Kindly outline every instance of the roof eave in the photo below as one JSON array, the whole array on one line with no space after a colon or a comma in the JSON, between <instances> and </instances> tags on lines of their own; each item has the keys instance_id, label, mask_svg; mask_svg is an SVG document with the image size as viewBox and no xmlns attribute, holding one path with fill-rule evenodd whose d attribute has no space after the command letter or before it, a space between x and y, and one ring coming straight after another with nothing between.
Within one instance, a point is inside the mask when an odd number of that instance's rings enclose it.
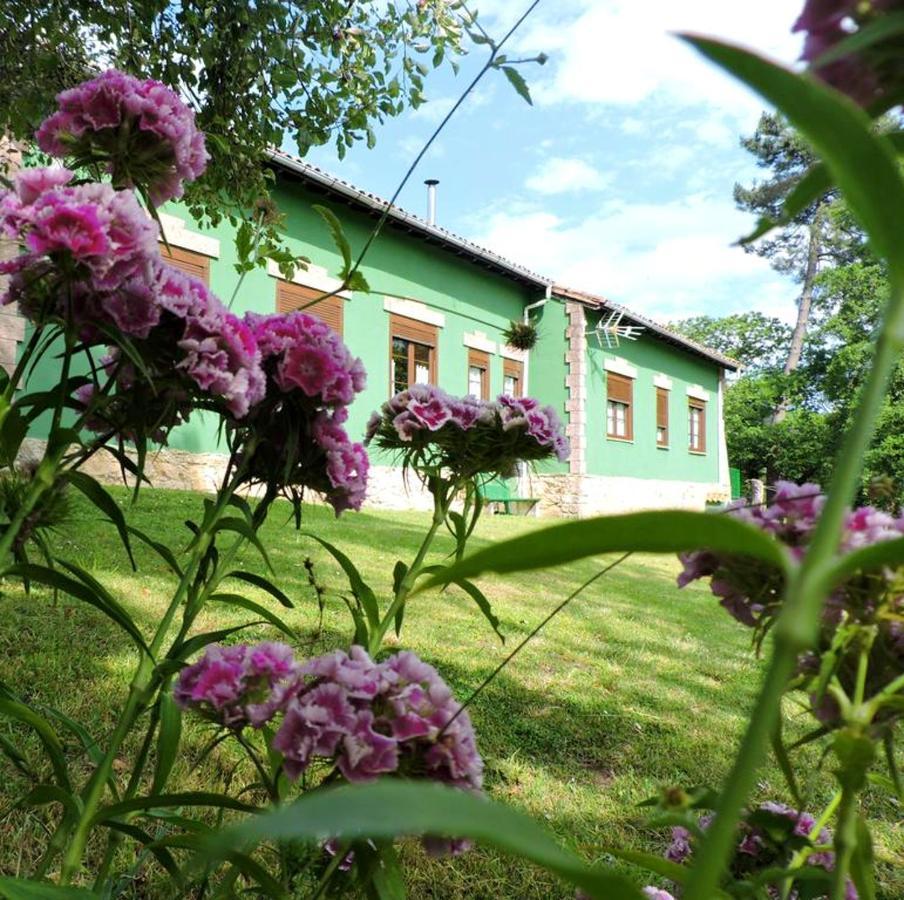
<instances>
[{"instance_id":1,"label":"roof eave","mask_svg":"<svg viewBox=\"0 0 904 900\"><path fill-rule=\"evenodd\" d=\"M552 281L514 264L497 254L473 244L396 207L390 207L387 201L381 200L357 189L336 177L315 169L280 152L268 151L267 155L271 162L332 193L373 213L382 214L389 208L388 219L398 225L419 233L426 239L447 247L477 263L528 286L544 290L552 285Z\"/></svg>"}]
</instances>

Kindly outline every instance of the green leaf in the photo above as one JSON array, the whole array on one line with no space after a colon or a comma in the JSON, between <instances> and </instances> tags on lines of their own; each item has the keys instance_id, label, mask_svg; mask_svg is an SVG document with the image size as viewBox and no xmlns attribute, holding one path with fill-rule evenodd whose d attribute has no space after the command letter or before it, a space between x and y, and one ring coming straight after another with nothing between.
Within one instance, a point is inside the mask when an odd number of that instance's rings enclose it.
<instances>
[{"instance_id":1,"label":"green leaf","mask_svg":"<svg viewBox=\"0 0 904 900\"><path fill-rule=\"evenodd\" d=\"M248 848L262 841L300 840L319 843L330 837L353 839L390 839L397 836L430 834L471 838L507 853L532 861L576 885L600 900L643 900L640 891L623 876L601 867L590 868L571 852L561 847L550 832L527 816L502 805L461 790L433 783L385 779L372 784L328 788L307 794L292 804L253 818L208 838L198 863L220 858L231 850Z\"/></svg>"},{"instance_id":2,"label":"green leaf","mask_svg":"<svg viewBox=\"0 0 904 900\"><path fill-rule=\"evenodd\" d=\"M529 105L533 105L533 103L527 83L518 70L510 66L501 66L502 70L510 83L516 91Z\"/></svg>"},{"instance_id":3,"label":"green leaf","mask_svg":"<svg viewBox=\"0 0 904 900\"><path fill-rule=\"evenodd\" d=\"M152 811L156 809L191 807L208 807L234 810L244 812L258 812L257 808L244 803L227 796L208 792L186 792L173 794L157 794L149 796L133 798L109 805L98 810L91 820L91 827L133 812Z\"/></svg>"},{"instance_id":4,"label":"green leaf","mask_svg":"<svg viewBox=\"0 0 904 900\"><path fill-rule=\"evenodd\" d=\"M500 621L493 611L489 601L479 588L471 582L465 579L458 579L453 582L468 594L472 598L503 644L505 643L505 637L500 628Z\"/></svg>"},{"instance_id":5,"label":"green leaf","mask_svg":"<svg viewBox=\"0 0 904 900\"><path fill-rule=\"evenodd\" d=\"M369 283L363 273L358 268L344 274L344 280L348 290L365 293L369 293L371 289Z\"/></svg>"},{"instance_id":6,"label":"green leaf","mask_svg":"<svg viewBox=\"0 0 904 900\"><path fill-rule=\"evenodd\" d=\"M388 844L379 849L370 872L370 881L376 900L406 900L407 894L405 880L398 856L392 844Z\"/></svg>"},{"instance_id":7,"label":"green leaf","mask_svg":"<svg viewBox=\"0 0 904 900\"><path fill-rule=\"evenodd\" d=\"M101 484L85 472L73 470L67 473L66 481L78 490L112 522L116 528L129 558L133 571L137 571L137 567L135 562L129 537L129 530L122 511L114 500Z\"/></svg>"},{"instance_id":8,"label":"green leaf","mask_svg":"<svg viewBox=\"0 0 904 900\"><path fill-rule=\"evenodd\" d=\"M297 635L279 616L257 603L240 595L228 593L217 593L210 596L210 601L240 608L253 612L282 632L292 640L296 640Z\"/></svg>"},{"instance_id":9,"label":"green leaf","mask_svg":"<svg viewBox=\"0 0 904 900\"><path fill-rule=\"evenodd\" d=\"M817 71L821 67L850 55L856 55L876 44L904 35L904 12L891 12L886 12L859 26L857 30L836 43L810 63L812 69Z\"/></svg>"},{"instance_id":10,"label":"green leaf","mask_svg":"<svg viewBox=\"0 0 904 900\"><path fill-rule=\"evenodd\" d=\"M151 538L143 532L132 526L127 526L129 533L134 536L158 554L177 577L182 578L183 572L173 552L163 544Z\"/></svg>"},{"instance_id":11,"label":"green leaf","mask_svg":"<svg viewBox=\"0 0 904 900\"><path fill-rule=\"evenodd\" d=\"M342 274L344 279L352 268L353 260L351 246L344 232L342 224L333 211L323 205L315 204L312 208L323 218L329 229L332 239L343 259L343 265Z\"/></svg>"},{"instance_id":12,"label":"green leaf","mask_svg":"<svg viewBox=\"0 0 904 900\"><path fill-rule=\"evenodd\" d=\"M20 773L29 779L33 779L34 775L29 766L28 760L11 741L2 734L0 734L0 750Z\"/></svg>"},{"instance_id":13,"label":"green leaf","mask_svg":"<svg viewBox=\"0 0 904 900\"><path fill-rule=\"evenodd\" d=\"M267 579L254 573L238 570L228 573L227 578L236 578L259 588L270 594L283 606L287 608L294 608L294 605L287 595Z\"/></svg>"},{"instance_id":14,"label":"green leaf","mask_svg":"<svg viewBox=\"0 0 904 900\"><path fill-rule=\"evenodd\" d=\"M27 423L16 406L7 408L0 424L0 464L7 467L13 467L23 440L27 433L28 427Z\"/></svg>"},{"instance_id":15,"label":"green leaf","mask_svg":"<svg viewBox=\"0 0 904 900\"><path fill-rule=\"evenodd\" d=\"M68 562L60 561L61 565L77 576L78 580L74 579L55 569L35 564L14 565L5 570L6 575L25 577L49 587L57 589L98 609L119 625L131 637L140 650L150 655L149 649L141 633L128 613L97 580L80 568Z\"/></svg>"},{"instance_id":16,"label":"green leaf","mask_svg":"<svg viewBox=\"0 0 904 900\"><path fill-rule=\"evenodd\" d=\"M213 643L217 643L234 633L260 623L248 623L228 628L196 635L171 649L168 659L184 661L195 652Z\"/></svg>"},{"instance_id":17,"label":"green leaf","mask_svg":"<svg viewBox=\"0 0 904 900\"><path fill-rule=\"evenodd\" d=\"M257 535L254 528L246 520L236 517L224 517L217 521L212 530L214 534L223 531L232 531L244 538L257 549L268 569L273 573L273 568L266 550Z\"/></svg>"},{"instance_id":18,"label":"green leaf","mask_svg":"<svg viewBox=\"0 0 904 900\"><path fill-rule=\"evenodd\" d=\"M486 571L505 573L546 568L605 553L633 551L667 553L704 549L752 557L771 564L783 571L788 571L788 558L780 545L761 531L733 517L709 513L682 511L652 511L622 515L594 518L558 524L494 544L445 569L421 585L417 591L462 579L470 579Z\"/></svg>"},{"instance_id":19,"label":"green leaf","mask_svg":"<svg viewBox=\"0 0 904 900\"><path fill-rule=\"evenodd\" d=\"M832 564L825 574L826 584L824 589L827 593L846 579L857 573L876 572L887 566L899 566L904 564L904 537L873 544L842 555Z\"/></svg>"},{"instance_id":20,"label":"green leaf","mask_svg":"<svg viewBox=\"0 0 904 900\"><path fill-rule=\"evenodd\" d=\"M182 712L169 691L163 691L159 697L159 720L157 744L157 756L151 790L152 794L157 794L165 788L178 753L182 727Z\"/></svg>"},{"instance_id":21,"label":"green leaf","mask_svg":"<svg viewBox=\"0 0 904 900\"><path fill-rule=\"evenodd\" d=\"M82 807L80 803L68 790L53 784L39 784L20 800L18 805L35 807L58 803L63 807L65 818L74 822L80 814Z\"/></svg>"},{"instance_id":22,"label":"green leaf","mask_svg":"<svg viewBox=\"0 0 904 900\"><path fill-rule=\"evenodd\" d=\"M166 848L158 846L154 838L144 830L133 824L115 821L105 822L106 826L130 837L138 843L144 846L146 850L156 858L160 864L180 887L184 884L184 880L182 873L175 860Z\"/></svg>"},{"instance_id":23,"label":"green leaf","mask_svg":"<svg viewBox=\"0 0 904 900\"><path fill-rule=\"evenodd\" d=\"M71 790L67 767L63 752L62 744L53 728L47 720L25 704L11 699L0 698L0 715L17 721L33 729L38 735L44 747L53 769L55 777L59 785L67 790Z\"/></svg>"},{"instance_id":24,"label":"green leaf","mask_svg":"<svg viewBox=\"0 0 904 900\"><path fill-rule=\"evenodd\" d=\"M322 545L334 558L346 574L352 592L361 604L371 630L375 630L379 625L379 610L376 597L373 591L366 583L357 569L348 557L333 545L314 534L309 532L301 532L306 536L312 538Z\"/></svg>"},{"instance_id":25,"label":"green leaf","mask_svg":"<svg viewBox=\"0 0 904 900\"><path fill-rule=\"evenodd\" d=\"M66 886L60 886L49 883L11 877L0 876L0 896L6 900L91 900L100 900L100 895L86 889Z\"/></svg>"},{"instance_id":26,"label":"green leaf","mask_svg":"<svg viewBox=\"0 0 904 900\"><path fill-rule=\"evenodd\" d=\"M699 52L740 79L777 107L795 128L799 130L826 164L850 207L868 233L876 253L887 259L898 283L904 283L904 249L899 238L904 231L904 186L892 145L886 138L873 133L871 120L865 113L842 95L810 78L804 78L749 51L732 45L701 37L685 37Z\"/></svg>"}]
</instances>

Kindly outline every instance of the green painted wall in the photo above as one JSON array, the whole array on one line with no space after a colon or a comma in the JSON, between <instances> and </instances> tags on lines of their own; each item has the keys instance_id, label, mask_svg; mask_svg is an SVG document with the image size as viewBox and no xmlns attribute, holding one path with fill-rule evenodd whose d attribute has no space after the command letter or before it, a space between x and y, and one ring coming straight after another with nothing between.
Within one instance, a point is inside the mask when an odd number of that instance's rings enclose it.
<instances>
[{"instance_id":1,"label":"green painted wall","mask_svg":"<svg viewBox=\"0 0 904 900\"><path fill-rule=\"evenodd\" d=\"M707 482L718 481L717 367L658 340L646 331L637 342L624 341L616 352L598 348L594 339L588 340L587 472L591 474ZM465 332L480 331L499 345L510 320L522 317L525 305L543 298L539 290L520 285L388 225L370 249L363 270L375 294L354 293L344 306L344 338L352 353L361 357L368 373L368 386L351 407L348 429L353 439L360 439L369 415L389 397L389 315L384 308L384 295L420 301L445 315L445 326L439 329L438 382L452 394L467 392L467 349L462 341ZM354 251L361 249L374 224L374 217L311 189L295 177L280 174L274 194L285 217L284 232L288 247L335 275L342 264L325 222L313 208L315 204L329 206L340 219ZM555 407L566 422L566 304L555 298L531 314L538 324L539 341L530 354L527 377L530 394ZM618 354L638 369L634 398L634 442L608 441L605 432L605 356ZM210 261L210 287L227 303L233 296L238 280L233 228L226 222L204 233L219 240L220 256ZM275 311L277 281L261 268L246 275L231 305L234 313ZM707 451L702 457L687 450L686 386L697 383L712 394L707 410ZM172 433L170 446L196 452L225 452L225 446L217 441L216 422L196 412L189 423ZM665 451L656 447L654 375L662 371L674 380L670 408L671 448ZM55 383L56 366L47 362L32 377L29 389L47 389ZM497 353L490 360L490 396L502 392L503 358ZM170 205L165 211L182 219L191 230L201 231L182 206ZM567 471L567 464L544 463L544 471ZM588 330L594 323L593 313L588 313Z\"/></svg>"},{"instance_id":2,"label":"green painted wall","mask_svg":"<svg viewBox=\"0 0 904 900\"><path fill-rule=\"evenodd\" d=\"M420 301L445 314L445 326L439 328L438 383L451 393L467 393L467 349L462 341L466 332L481 331L497 345L510 321L521 317L524 306L541 295L399 231L386 227L369 251L363 269L374 294L355 293L344 305L344 338L352 353L361 357L368 374L368 385L352 405L348 427L351 437L360 438L369 415L389 397L389 313L384 310L384 294ZM374 218L310 190L296 179L280 178L275 197L285 217L284 231L288 247L335 275L342 264L323 218L312 208L314 204L326 205L336 213L355 252L362 247L374 224ZM232 307L235 313L275 311L277 280L260 268L245 276ZM210 262L210 286L225 302L232 296L238 277L233 266L236 260L232 228L226 223L207 233L220 240L220 257ZM200 416L196 416L172 435L171 446L196 451L224 450L217 445L215 429ZM498 353L490 357L490 396L502 393L503 359ZM174 205L166 211L180 217L195 230L184 209Z\"/></svg>"},{"instance_id":3,"label":"green painted wall","mask_svg":"<svg viewBox=\"0 0 904 900\"><path fill-rule=\"evenodd\" d=\"M676 480L712 483L719 481L717 396L719 375L717 367L676 347L656 339L645 330L636 341L622 340L618 349L600 348L595 337L588 338L587 409L587 474ZM605 359L620 356L638 370L634 386L634 437L632 441L608 439L606 435L606 384ZM706 409L706 450L704 454L693 453L688 450L688 407L687 387L691 385L698 385L711 394ZM661 373L672 379L673 384L669 398L669 449L659 448L656 442L656 413L654 376ZM589 313L587 327L589 332L598 320L597 314Z\"/></svg>"},{"instance_id":4,"label":"green painted wall","mask_svg":"<svg viewBox=\"0 0 904 900\"><path fill-rule=\"evenodd\" d=\"M566 331L568 322L564 303L554 298L543 306L531 312L531 317L538 325L538 342L530 352L528 370L528 390L531 395L554 407L567 424L568 418L564 408L569 395L566 386L565 356L567 349ZM568 463L549 461L537 467L540 472L568 472Z\"/></svg>"}]
</instances>

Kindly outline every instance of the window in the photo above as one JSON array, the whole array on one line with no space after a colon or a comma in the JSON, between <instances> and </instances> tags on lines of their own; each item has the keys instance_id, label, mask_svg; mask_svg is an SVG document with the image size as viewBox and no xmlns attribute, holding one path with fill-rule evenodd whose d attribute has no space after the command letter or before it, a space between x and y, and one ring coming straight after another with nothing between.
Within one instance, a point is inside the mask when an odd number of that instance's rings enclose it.
<instances>
[{"instance_id":1,"label":"window","mask_svg":"<svg viewBox=\"0 0 904 900\"><path fill-rule=\"evenodd\" d=\"M489 400L489 353L472 349L468 350L468 394L478 399Z\"/></svg>"},{"instance_id":2,"label":"window","mask_svg":"<svg viewBox=\"0 0 904 900\"><path fill-rule=\"evenodd\" d=\"M321 320L341 336L343 332L343 323L344 301L342 297L336 295L328 297L311 306L306 305L323 296L327 292L283 280L278 278L276 306L277 312L285 313L305 307L303 312Z\"/></svg>"},{"instance_id":3,"label":"window","mask_svg":"<svg viewBox=\"0 0 904 900\"><path fill-rule=\"evenodd\" d=\"M607 437L626 440L633 440L633 379L607 371Z\"/></svg>"},{"instance_id":4,"label":"window","mask_svg":"<svg viewBox=\"0 0 904 900\"><path fill-rule=\"evenodd\" d=\"M503 361L503 393L513 397L519 397L523 396L523 362L506 358Z\"/></svg>"},{"instance_id":5,"label":"window","mask_svg":"<svg viewBox=\"0 0 904 900\"><path fill-rule=\"evenodd\" d=\"M704 453L706 449L705 430L705 401L690 397L688 401L689 429L689 450L693 452Z\"/></svg>"},{"instance_id":6,"label":"window","mask_svg":"<svg viewBox=\"0 0 904 900\"><path fill-rule=\"evenodd\" d=\"M168 253L165 245L160 243L161 256L166 262L185 273L199 279L209 286L209 266L210 258L195 252L172 246Z\"/></svg>"},{"instance_id":7,"label":"window","mask_svg":"<svg viewBox=\"0 0 904 900\"><path fill-rule=\"evenodd\" d=\"M656 387L656 441L658 447L669 447L669 392L666 388Z\"/></svg>"},{"instance_id":8,"label":"window","mask_svg":"<svg viewBox=\"0 0 904 900\"><path fill-rule=\"evenodd\" d=\"M416 383L436 384L436 351L438 340L438 331L436 326L393 314L390 318L390 387L392 393L397 393Z\"/></svg>"}]
</instances>

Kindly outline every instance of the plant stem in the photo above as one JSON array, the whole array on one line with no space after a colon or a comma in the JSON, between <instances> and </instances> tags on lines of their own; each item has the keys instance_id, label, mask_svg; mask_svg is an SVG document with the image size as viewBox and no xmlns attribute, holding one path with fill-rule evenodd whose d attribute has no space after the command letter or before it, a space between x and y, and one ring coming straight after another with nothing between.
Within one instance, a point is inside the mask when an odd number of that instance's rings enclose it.
<instances>
[{"instance_id":1,"label":"plant stem","mask_svg":"<svg viewBox=\"0 0 904 900\"><path fill-rule=\"evenodd\" d=\"M878 413L883 402L889 378L904 342L904 286L896 284L876 347L875 357L860 399L858 421L847 430L825 506L815 528L808 551L799 567L790 575L785 594L785 602L776 625L774 645L770 663L741 745L721 794L714 821L707 832L685 886L684 900L709 900L716 892L731 852L741 811L752 788L780 713L781 698L794 671L798 654L815 642L832 562L840 539L847 508L856 490L863 456L872 438Z\"/></svg>"},{"instance_id":2,"label":"plant stem","mask_svg":"<svg viewBox=\"0 0 904 900\"><path fill-rule=\"evenodd\" d=\"M198 567L206 554L213 536L213 529L226 507L238 483L238 472L230 487L221 492L213 511L207 519L206 528L198 535L189 565L185 569L176 591L156 630L154 637L149 646L151 656L143 654L131 683L126 703L102 760L92 775L82 793L83 808L64 858L61 873L61 883L68 884L80 866L91 828L93 818L103 797L106 783L120 748L152 692L156 658L169 630L176 612L189 589Z\"/></svg>"},{"instance_id":3,"label":"plant stem","mask_svg":"<svg viewBox=\"0 0 904 900\"><path fill-rule=\"evenodd\" d=\"M834 841L835 865L833 872L831 900L846 900L846 886L852 858L857 842L857 792L850 786L845 784L842 790L841 801L839 805Z\"/></svg>"},{"instance_id":4,"label":"plant stem","mask_svg":"<svg viewBox=\"0 0 904 900\"><path fill-rule=\"evenodd\" d=\"M438 531L445 521L449 508L457 490L457 485L453 485L451 489L444 493L438 484L432 488L434 499L434 511L431 524L410 567L400 582L390 607L380 623L377 631L371 635L368 649L371 655L377 652L398 611L403 607L416 581L428 553Z\"/></svg>"}]
</instances>

